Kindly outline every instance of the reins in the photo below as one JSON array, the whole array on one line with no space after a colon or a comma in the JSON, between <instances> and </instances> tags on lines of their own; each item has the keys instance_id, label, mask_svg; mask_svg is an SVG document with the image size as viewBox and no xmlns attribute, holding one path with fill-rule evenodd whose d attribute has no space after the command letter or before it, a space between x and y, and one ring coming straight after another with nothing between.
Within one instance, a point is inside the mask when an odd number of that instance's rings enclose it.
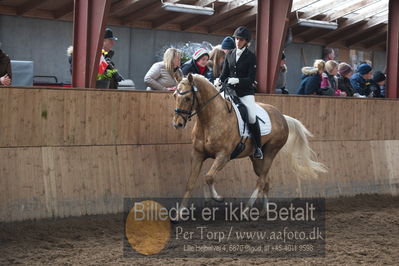
<instances>
[{"instance_id":1,"label":"reins","mask_svg":"<svg viewBox=\"0 0 399 266\"><path fill-rule=\"evenodd\" d=\"M199 107L199 102L196 93L198 89L195 85L191 85L191 90L184 91L186 92L180 92L177 88L176 92L180 95L184 95L187 94L191 92L193 95L192 102L190 110L186 110L178 108L175 109L175 113L181 116L185 121L191 121L191 118L198 114L221 93L224 91L223 86L222 88L219 92L206 101L202 106L200 106L198 110L193 113L193 111L192 113L194 106L196 100L198 104ZM183 116L183 114L188 115L187 117Z\"/></svg>"}]
</instances>

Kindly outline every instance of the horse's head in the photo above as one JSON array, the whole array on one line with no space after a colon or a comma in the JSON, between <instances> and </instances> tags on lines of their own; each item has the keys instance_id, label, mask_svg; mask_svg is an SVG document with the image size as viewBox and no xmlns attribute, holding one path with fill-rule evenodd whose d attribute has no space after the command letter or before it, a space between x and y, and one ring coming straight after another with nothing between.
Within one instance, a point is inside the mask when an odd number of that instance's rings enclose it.
<instances>
[{"instance_id":1,"label":"horse's head","mask_svg":"<svg viewBox=\"0 0 399 266\"><path fill-rule=\"evenodd\" d=\"M176 128L184 128L188 120L190 120L194 110L195 110L198 105L198 99L196 94L198 90L194 84L194 76L190 73L187 77L182 79L179 83L173 95L175 100L175 114L173 120L173 126Z\"/></svg>"}]
</instances>

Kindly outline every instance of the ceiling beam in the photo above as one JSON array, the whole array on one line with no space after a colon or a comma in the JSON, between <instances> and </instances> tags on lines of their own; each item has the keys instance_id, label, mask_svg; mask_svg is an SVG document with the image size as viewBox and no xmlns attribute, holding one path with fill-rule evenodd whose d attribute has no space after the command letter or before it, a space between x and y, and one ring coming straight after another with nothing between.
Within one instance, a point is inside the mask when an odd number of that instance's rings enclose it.
<instances>
[{"instance_id":1,"label":"ceiling beam","mask_svg":"<svg viewBox=\"0 0 399 266\"><path fill-rule=\"evenodd\" d=\"M143 0L121 0L121 1L114 3L111 5L110 16L122 16L127 14L130 12L134 11L134 8L136 4L142 1Z\"/></svg>"},{"instance_id":2,"label":"ceiling beam","mask_svg":"<svg viewBox=\"0 0 399 266\"><path fill-rule=\"evenodd\" d=\"M387 39L387 31L386 31L378 34L361 42L363 45L364 43L364 47L368 48L373 46L378 45L386 41Z\"/></svg>"},{"instance_id":3,"label":"ceiling beam","mask_svg":"<svg viewBox=\"0 0 399 266\"><path fill-rule=\"evenodd\" d=\"M122 19L122 23L125 25L139 20L144 17L152 13L152 14L161 10L161 2L156 2L137 10L132 13L131 13L124 18Z\"/></svg>"},{"instance_id":4,"label":"ceiling beam","mask_svg":"<svg viewBox=\"0 0 399 266\"><path fill-rule=\"evenodd\" d=\"M224 29L228 27L233 27L239 25L245 25L255 19L256 21L257 10L258 12L257 6L255 6L250 9L228 19L216 24L209 27L209 32L212 33L216 32L216 31Z\"/></svg>"},{"instance_id":5,"label":"ceiling beam","mask_svg":"<svg viewBox=\"0 0 399 266\"><path fill-rule=\"evenodd\" d=\"M24 15L30 11L35 9L41 5L47 2L48 0L43 1L41 0L30 0L26 2L19 7L17 9L17 15L21 16Z\"/></svg>"},{"instance_id":6,"label":"ceiling beam","mask_svg":"<svg viewBox=\"0 0 399 266\"><path fill-rule=\"evenodd\" d=\"M328 21L332 21L345 16L347 15L355 12L369 6L370 5L380 0L362 0L351 5L339 10L337 10L333 12L324 19L324 20Z\"/></svg>"},{"instance_id":7,"label":"ceiling beam","mask_svg":"<svg viewBox=\"0 0 399 266\"><path fill-rule=\"evenodd\" d=\"M234 0L228 3L227 3L223 6L212 16L204 19L200 21L194 20L192 20L182 23L182 30L187 30L195 26L200 25L207 24L211 24L219 20L221 20L225 18L232 12L238 9L247 9L252 7L245 6L248 4L252 2L254 2L254 0Z\"/></svg>"},{"instance_id":8,"label":"ceiling beam","mask_svg":"<svg viewBox=\"0 0 399 266\"><path fill-rule=\"evenodd\" d=\"M366 23L361 23L372 17L378 14L386 11L388 7L388 3L384 1L376 5L374 9L369 12L364 12L354 17L349 19L342 23L340 23L337 29L331 32L328 32L324 34L318 36L318 38L328 39L331 38L332 40L332 36L336 37L338 33L339 34L345 34L341 32L348 30L348 34L351 34L352 31L349 30L359 24L364 24ZM382 17L382 20L386 20L386 17ZM376 21L379 18L375 18Z\"/></svg>"},{"instance_id":9,"label":"ceiling beam","mask_svg":"<svg viewBox=\"0 0 399 266\"><path fill-rule=\"evenodd\" d=\"M382 42L373 46L372 46L368 48L374 51L378 50L385 51L386 51L386 49L387 41L383 41L385 42ZM383 71L382 69L381 71Z\"/></svg>"},{"instance_id":10,"label":"ceiling beam","mask_svg":"<svg viewBox=\"0 0 399 266\"><path fill-rule=\"evenodd\" d=\"M375 40L375 38L376 38L382 34L385 34L387 29L387 28L383 29L380 29L373 34L365 37L363 38L358 38L357 41L353 41L349 46L352 46L358 43L366 43L370 41L371 40ZM347 43L346 45L348 46Z\"/></svg>"},{"instance_id":11,"label":"ceiling beam","mask_svg":"<svg viewBox=\"0 0 399 266\"><path fill-rule=\"evenodd\" d=\"M350 27L353 25L365 20L366 19L376 15L383 12L387 10L389 4L384 1L376 5L374 9L369 12L365 12L361 13L353 18L348 19L348 20L341 24L340 24L338 29L337 30L341 31L346 28Z\"/></svg>"},{"instance_id":12,"label":"ceiling beam","mask_svg":"<svg viewBox=\"0 0 399 266\"><path fill-rule=\"evenodd\" d=\"M16 15L17 13L17 9L16 7L0 5L0 14L7 15Z\"/></svg>"},{"instance_id":13,"label":"ceiling beam","mask_svg":"<svg viewBox=\"0 0 399 266\"><path fill-rule=\"evenodd\" d=\"M331 10L336 7L336 5L342 4L343 3L347 1L348 0L336 0L333 6L329 1L328 3L321 5L319 5L310 10L304 11L299 14L293 19L291 19L289 23L289 27L296 26L299 22L298 18L299 19L309 19L314 18L318 16L326 16L324 13ZM325 20L324 17L323 19L319 19L321 20Z\"/></svg>"},{"instance_id":14,"label":"ceiling beam","mask_svg":"<svg viewBox=\"0 0 399 266\"><path fill-rule=\"evenodd\" d=\"M72 2L69 2L60 8L58 10L54 11L54 18L57 19L61 18L67 15L68 14L72 13L74 8L74 1L70 1Z\"/></svg>"},{"instance_id":15,"label":"ceiling beam","mask_svg":"<svg viewBox=\"0 0 399 266\"><path fill-rule=\"evenodd\" d=\"M331 1L321 2L324 3L324 4L316 6L313 8L309 10L304 11L301 17L302 18L311 18L315 17L319 15L323 15L326 12L331 10L347 1L348 0L335 0L333 4L332 5Z\"/></svg>"},{"instance_id":16,"label":"ceiling beam","mask_svg":"<svg viewBox=\"0 0 399 266\"><path fill-rule=\"evenodd\" d=\"M362 34L356 36L345 41L346 45L348 47L353 45L358 42L361 42L375 36L377 34L383 32L387 32L388 28L388 26L387 25L383 25L381 28L377 29L373 29L373 30L372 34L370 31L363 31Z\"/></svg>"},{"instance_id":17,"label":"ceiling beam","mask_svg":"<svg viewBox=\"0 0 399 266\"><path fill-rule=\"evenodd\" d=\"M319 36L319 38L321 38L326 39L327 43L331 43L338 39L338 38L343 39L345 40L358 35L362 33L363 31L367 31L387 22L388 18L383 16L383 17L372 18L367 21L366 23L361 24L360 23L358 27L354 28L349 28L343 31L337 32L333 32L323 36Z\"/></svg>"},{"instance_id":18,"label":"ceiling beam","mask_svg":"<svg viewBox=\"0 0 399 266\"><path fill-rule=\"evenodd\" d=\"M298 1L293 1L291 12L294 12L306 7L307 7L317 2L319 2L319 0L296 0Z\"/></svg>"},{"instance_id":19,"label":"ceiling beam","mask_svg":"<svg viewBox=\"0 0 399 266\"><path fill-rule=\"evenodd\" d=\"M196 20L194 16L196 15L194 14L189 14L185 13L179 14L175 12L168 12L170 13L169 15L162 18L157 19L154 23L153 21L153 28L158 28L165 24L170 24L177 20L183 20L181 19L187 20L191 19ZM196 1L193 5L197 6L201 6L204 7L208 5L212 4L217 1L215 0L199 0L201 1Z\"/></svg>"},{"instance_id":20,"label":"ceiling beam","mask_svg":"<svg viewBox=\"0 0 399 266\"><path fill-rule=\"evenodd\" d=\"M50 11L38 9L34 12L29 12L24 15L26 17L38 18L45 19L54 19L54 13ZM17 8L15 7L10 6L0 5L0 14L5 15L9 15L16 16L17 14Z\"/></svg>"}]
</instances>

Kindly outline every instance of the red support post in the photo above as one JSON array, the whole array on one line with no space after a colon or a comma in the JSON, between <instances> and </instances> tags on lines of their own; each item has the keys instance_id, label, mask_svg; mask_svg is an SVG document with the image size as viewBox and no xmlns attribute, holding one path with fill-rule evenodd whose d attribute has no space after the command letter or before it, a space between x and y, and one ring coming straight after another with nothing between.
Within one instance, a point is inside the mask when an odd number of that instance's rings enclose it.
<instances>
[{"instance_id":1,"label":"red support post","mask_svg":"<svg viewBox=\"0 0 399 266\"><path fill-rule=\"evenodd\" d=\"M389 98L399 98L399 1L395 0L389 0L389 8L388 31L387 54L387 87L386 92Z\"/></svg>"},{"instance_id":2,"label":"red support post","mask_svg":"<svg viewBox=\"0 0 399 266\"><path fill-rule=\"evenodd\" d=\"M73 54L72 83L73 87L90 88L95 88L99 62L104 36L106 19L108 16L111 4L111 0L75 0L74 7L73 43L74 49Z\"/></svg>"},{"instance_id":3,"label":"red support post","mask_svg":"<svg viewBox=\"0 0 399 266\"><path fill-rule=\"evenodd\" d=\"M274 92L280 59L281 57L283 44L285 40L288 25L289 15L292 5L292 0L258 0L257 27L257 43L256 47L257 55L257 72L258 92L269 93Z\"/></svg>"}]
</instances>

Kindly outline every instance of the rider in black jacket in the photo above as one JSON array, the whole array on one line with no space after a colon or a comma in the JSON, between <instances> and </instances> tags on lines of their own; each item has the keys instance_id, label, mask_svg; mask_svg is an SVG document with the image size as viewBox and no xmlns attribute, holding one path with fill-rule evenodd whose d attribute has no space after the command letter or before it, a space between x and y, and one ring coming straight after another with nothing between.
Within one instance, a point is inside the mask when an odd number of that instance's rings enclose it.
<instances>
[{"instance_id":1,"label":"rider in black jacket","mask_svg":"<svg viewBox=\"0 0 399 266\"><path fill-rule=\"evenodd\" d=\"M235 90L242 103L247 107L248 114L249 126L255 148L254 159L263 159L261 147L261 139L259 123L256 116L255 93L254 83L256 75L256 55L248 49L248 45L251 39L251 32L244 26L240 26L235 31L233 37L235 36L236 48L230 51L226 56L220 80L215 81L215 85L226 80L229 87Z\"/></svg>"}]
</instances>

